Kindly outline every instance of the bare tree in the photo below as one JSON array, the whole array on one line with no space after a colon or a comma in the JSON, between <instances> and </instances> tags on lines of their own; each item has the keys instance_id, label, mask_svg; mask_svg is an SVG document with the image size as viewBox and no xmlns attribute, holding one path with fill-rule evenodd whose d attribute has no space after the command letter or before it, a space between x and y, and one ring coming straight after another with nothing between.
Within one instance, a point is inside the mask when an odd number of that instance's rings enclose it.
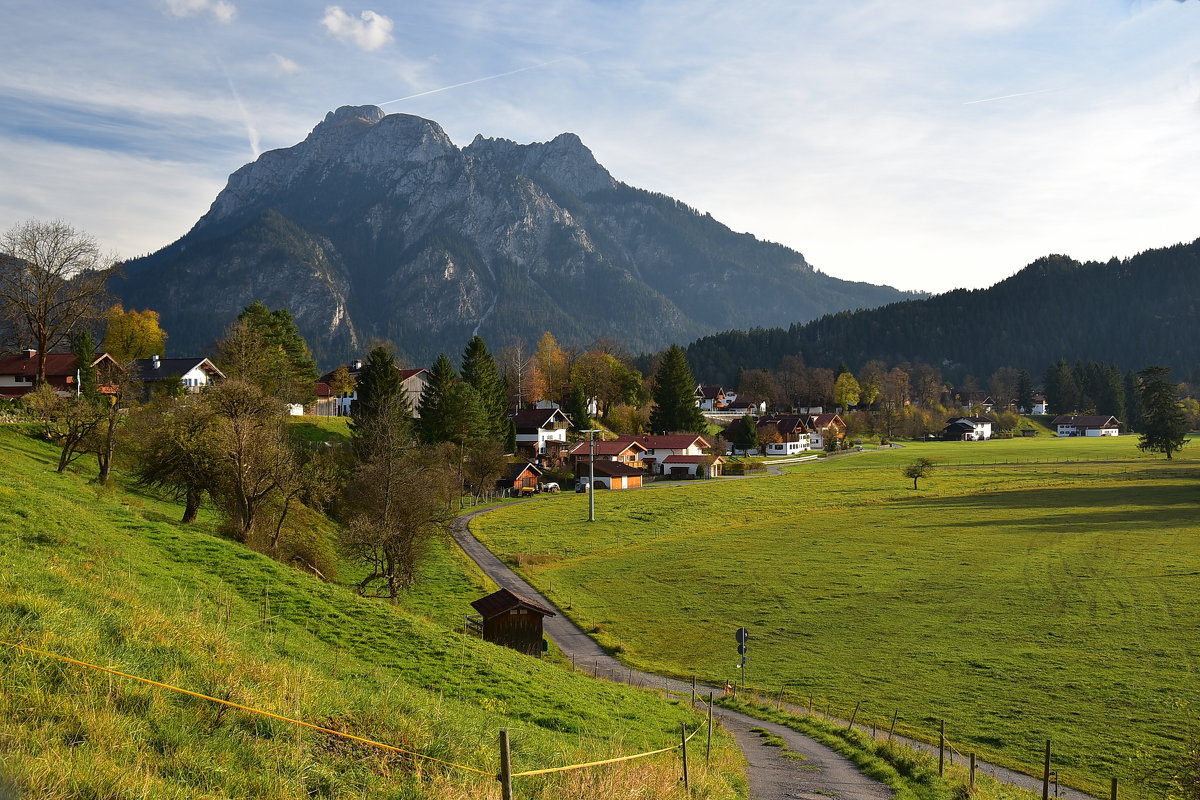
<instances>
[{"instance_id":1,"label":"bare tree","mask_svg":"<svg viewBox=\"0 0 1200 800\"><path fill-rule=\"evenodd\" d=\"M64 343L81 323L99 317L106 294L106 283L118 266L115 256L103 254L95 238L61 221L46 222L31 220L19 224L5 232L0 239L0 311L17 335L26 336L37 351L38 364L35 385L45 383L45 355Z\"/></svg>"}]
</instances>

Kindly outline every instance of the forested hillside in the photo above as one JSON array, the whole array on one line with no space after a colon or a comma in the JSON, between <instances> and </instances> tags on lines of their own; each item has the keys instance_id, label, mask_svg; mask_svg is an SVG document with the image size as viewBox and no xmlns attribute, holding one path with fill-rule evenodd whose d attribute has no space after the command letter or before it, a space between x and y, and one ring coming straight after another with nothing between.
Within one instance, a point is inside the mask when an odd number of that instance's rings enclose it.
<instances>
[{"instance_id":1,"label":"forested hillside","mask_svg":"<svg viewBox=\"0 0 1200 800\"><path fill-rule=\"evenodd\" d=\"M841 312L789 327L726 332L698 339L688 347L689 361L700 381L735 382L739 369L775 369L784 357L800 355L808 365L833 367L841 361L855 369L869 361L925 363L939 367L948 378L987 374L1006 364L1038 374L1056 360L1108 362L1128 371L1156 362L1187 374L1200 364L1200 339L1194 336L1200 317L1200 241L1147 251L1128 259L1081 263L1066 256L1052 255L1039 259L1011 277L985 290L957 290L926 299L905 301L870 310Z\"/></svg>"}]
</instances>

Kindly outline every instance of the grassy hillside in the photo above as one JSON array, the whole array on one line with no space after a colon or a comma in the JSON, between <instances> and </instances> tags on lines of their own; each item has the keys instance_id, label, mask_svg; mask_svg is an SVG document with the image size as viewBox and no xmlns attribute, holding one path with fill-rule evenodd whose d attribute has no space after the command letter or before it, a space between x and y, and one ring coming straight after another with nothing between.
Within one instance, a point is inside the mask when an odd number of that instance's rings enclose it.
<instances>
[{"instance_id":1,"label":"grassy hillside","mask_svg":"<svg viewBox=\"0 0 1200 800\"><path fill-rule=\"evenodd\" d=\"M1193 450L1173 462L1141 456L1132 437L1103 440L1020 439L994 442L920 444L794 466L782 477L712 482L597 495L597 523L587 524L584 497L561 497L504 510L477 520L472 526L501 554L529 553L524 571L582 623L592 627L631 664L720 680L736 676L735 628L745 625L751 632L748 682L776 692L783 682L806 704L809 693L846 715L861 700L860 718L885 723L898 708L901 722L935 736L940 718L959 750L977 750L1003 762L1037 770L1045 738L1054 740L1055 764L1065 782L1103 792L1111 775L1121 777L1123 796L1158 796L1189 732L1198 696L1200 556L1200 465ZM941 463L916 492L899 469L919 455Z\"/></svg>"},{"instance_id":2,"label":"grassy hillside","mask_svg":"<svg viewBox=\"0 0 1200 800\"><path fill-rule=\"evenodd\" d=\"M11 426L0 426L0 638L332 727L493 773L498 767L497 730L511 729L515 770L559 765L672 744L681 721L693 727L699 720L689 710L648 693L607 685L453 631L477 591L445 547L429 566L426 586L396 606L361 599L216 536L211 517L190 528L176 523L180 508L121 488L102 489L88 483L92 465L81 462L80 474L53 472L54 449ZM0 779L28 797L498 798L496 781L306 731L273 720L0 647ZM517 789L557 797L676 797L677 759L668 755L615 767L525 780ZM701 797L740 797L739 758L728 740L720 736L712 773L697 770Z\"/></svg>"}]
</instances>

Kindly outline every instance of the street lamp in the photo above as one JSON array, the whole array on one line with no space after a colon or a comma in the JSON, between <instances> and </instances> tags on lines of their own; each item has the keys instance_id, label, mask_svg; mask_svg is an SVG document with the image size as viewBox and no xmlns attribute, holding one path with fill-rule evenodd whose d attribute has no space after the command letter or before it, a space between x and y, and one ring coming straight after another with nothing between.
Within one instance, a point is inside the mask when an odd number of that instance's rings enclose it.
<instances>
[{"instance_id":1,"label":"street lamp","mask_svg":"<svg viewBox=\"0 0 1200 800\"><path fill-rule=\"evenodd\" d=\"M594 443L593 434L600 433L600 429L586 429L579 432L588 434L589 454L589 482L588 486L589 506L589 522L594 522L595 518L594 497L595 493L594 482Z\"/></svg>"}]
</instances>

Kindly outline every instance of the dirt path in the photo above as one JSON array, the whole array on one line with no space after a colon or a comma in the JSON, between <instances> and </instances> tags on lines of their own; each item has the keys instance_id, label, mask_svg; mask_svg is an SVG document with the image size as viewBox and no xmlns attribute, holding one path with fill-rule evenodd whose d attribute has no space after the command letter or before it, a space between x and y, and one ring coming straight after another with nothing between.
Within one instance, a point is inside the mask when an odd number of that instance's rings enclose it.
<instances>
[{"instance_id":1,"label":"dirt path","mask_svg":"<svg viewBox=\"0 0 1200 800\"><path fill-rule=\"evenodd\" d=\"M752 800L887 800L893 796L890 788L861 774L852 763L834 751L786 727L718 707L713 710L737 741L749 764L748 775ZM664 687L667 691L691 697L691 684L631 669L609 656L586 634L559 611L556 616L545 619L545 632L576 667L599 677L640 686ZM462 549L498 585L554 608L550 602L516 574L472 535L469 529L469 519L494 509L483 509L454 519L451 528L452 534ZM765 730L783 739L789 750L803 757L785 756L783 748L766 744L763 737L751 729Z\"/></svg>"}]
</instances>

